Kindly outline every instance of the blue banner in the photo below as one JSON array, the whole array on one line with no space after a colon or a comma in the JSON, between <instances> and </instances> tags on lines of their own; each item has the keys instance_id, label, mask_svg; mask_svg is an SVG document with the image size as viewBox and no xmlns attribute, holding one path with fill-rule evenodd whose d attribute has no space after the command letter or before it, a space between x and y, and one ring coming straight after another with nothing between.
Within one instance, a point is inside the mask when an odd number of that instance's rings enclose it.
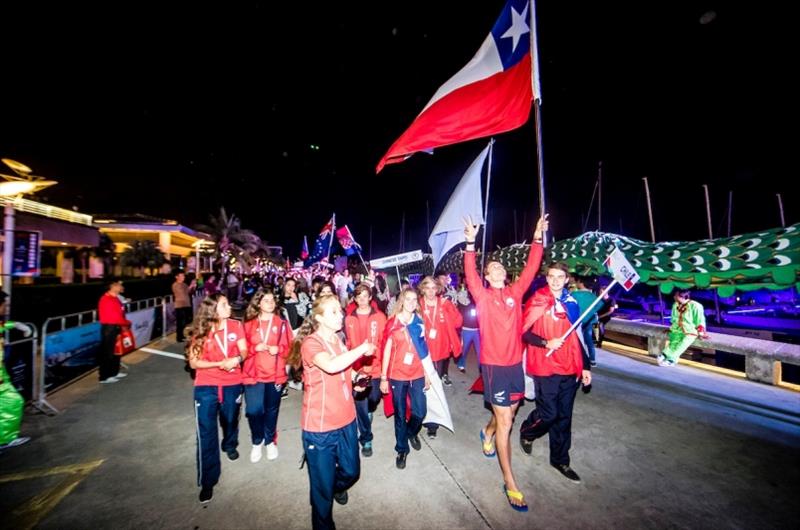
<instances>
[{"instance_id":1,"label":"blue banner","mask_svg":"<svg viewBox=\"0 0 800 530\"><path fill-rule=\"evenodd\" d=\"M96 366L96 356L100 346L101 336L99 322L52 333L46 335L44 343L45 355L44 359L45 375L45 386L48 391L90 370Z\"/></svg>"}]
</instances>

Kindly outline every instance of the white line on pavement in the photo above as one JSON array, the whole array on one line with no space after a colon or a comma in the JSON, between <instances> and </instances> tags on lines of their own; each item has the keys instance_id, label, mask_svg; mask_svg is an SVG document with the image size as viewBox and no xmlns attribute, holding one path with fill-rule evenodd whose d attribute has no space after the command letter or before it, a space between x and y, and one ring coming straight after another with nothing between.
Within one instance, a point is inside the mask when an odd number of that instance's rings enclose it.
<instances>
[{"instance_id":1,"label":"white line on pavement","mask_svg":"<svg viewBox=\"0 0 800 530\"><path fill-rule=\"evenodd\" d=\"M140 350L145 352L172 358L183 360L185 360L185 355L149 348L140 348Z\"/></svg>"}]
</instances>

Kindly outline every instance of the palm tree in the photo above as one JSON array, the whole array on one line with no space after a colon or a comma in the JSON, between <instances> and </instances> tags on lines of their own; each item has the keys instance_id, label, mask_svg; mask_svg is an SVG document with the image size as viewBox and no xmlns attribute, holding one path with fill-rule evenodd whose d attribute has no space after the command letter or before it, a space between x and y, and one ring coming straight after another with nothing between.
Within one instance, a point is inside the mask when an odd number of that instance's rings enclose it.
<instances>
[{"instance_id":1,"label":"palm tree","mask_svg":"<svg viewBox=\"0 0 800 530\"><path fill-rule=\"evenodd\" d=\"M139 276L144 276L144 268L147 267L152 274L153 270L159 268L166 262L166 258L164 254L154 241L132 241L129 248L124 251L121 256L121 262L123 266L129 266L139 268Z\"/></svg>"},{"instance_id":2,"label":"palm tree","mask_svg":"<svg viewBox=\"0 0 800 530\"><path fill-rule=\"evenodd\" d=\"M201 228L211 234L216 244L216 251L215 260L222 268L222 279L226 278L229 267L234 262L239 264L242 272L248 273L254 262L254 254L264 247L261 239L251 230L241 228L241 221L234 214L228 215L224 207L220 207L219 215L210 217L210 226Z\"/></svg>"},{"instance_id":3,"label":"palm tree","mask_svg":"<svg viewBox=\"0 0 800 530\"><path fill-rule=\"evenodd\" d=\"M99 244L92 249L92 253L103 261L103 272L104 278L113 275L113 260L115 252L115 245L111 238L106 233L100 233Z\"/></svg>"}]
</instances>

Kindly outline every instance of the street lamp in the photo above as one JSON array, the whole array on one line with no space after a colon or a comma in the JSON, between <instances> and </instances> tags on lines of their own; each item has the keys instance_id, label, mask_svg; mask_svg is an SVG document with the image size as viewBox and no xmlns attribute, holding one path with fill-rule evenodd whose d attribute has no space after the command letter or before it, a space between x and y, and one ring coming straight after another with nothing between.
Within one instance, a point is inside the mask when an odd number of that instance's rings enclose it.
<instances>
[{"instance_id":1,"label":"street lamp","mask_svg":"<svg viewBox=\"0 0 800 530\"><path fill-rule=\"evenodd\" d=\"M3 287L8 296L6 306L6 321L10 315L11 306L14 242L15 217L14 200L21 197L25 194L32 193L53 185L58 182L31 175L32 171L28 166L10 159L5 158L1 161L17 175L8 175L0 173L0 177L5 180L0 180L0 197L6 197L4 212L4 237L2 278L3 276Z\"/></svg>"}]
</instances>

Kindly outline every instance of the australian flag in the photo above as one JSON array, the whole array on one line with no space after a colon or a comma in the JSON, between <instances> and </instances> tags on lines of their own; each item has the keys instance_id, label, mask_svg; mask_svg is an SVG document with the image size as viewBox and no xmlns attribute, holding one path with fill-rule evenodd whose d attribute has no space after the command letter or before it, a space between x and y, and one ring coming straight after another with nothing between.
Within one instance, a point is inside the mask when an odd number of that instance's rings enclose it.
<instances>
[{"instance_id":1,"label":"australian flag","mask_svg":"<svg viewBox=\"0 0 800 530\"><path fill-rule=\"evenodd\" d=\"M353 236L348 227L345 225L336 231L336 235L340 245L344 250L346 255L350 256L360 252L362 248L355 241Z\"/></svg>"},{"instance_id":2,"label":"australian flag","mask_svg":"<svg viewBox=\"0 0 800 530\"><path fill-rule=\"evenodd\" d=\"M332 233L335 229L335 213L328 223L323 227L314 244L313 249L308 257L304 261L304 266L307 267L324 259L328 258L329 251L332 237Z\"/></svg>"}]
</instances>

